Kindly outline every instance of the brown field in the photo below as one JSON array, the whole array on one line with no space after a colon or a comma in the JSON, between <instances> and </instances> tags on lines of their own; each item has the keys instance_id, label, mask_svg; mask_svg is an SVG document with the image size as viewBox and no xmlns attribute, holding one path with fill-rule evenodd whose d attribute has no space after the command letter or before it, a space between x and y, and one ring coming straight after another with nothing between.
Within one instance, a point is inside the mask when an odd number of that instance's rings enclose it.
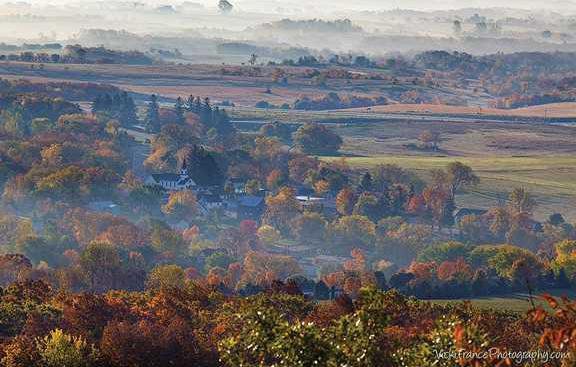
<instances>
[{"instance_id":1,"label":"brown field","mask_svg":"<svg viewBox=\"0 0 576 367\"><path fill-rule=\"evenodd\" d=\"M331 92L373 97L412 90L417 90L424 94L437 96L456 95L468 100L479 100L483 98L465 89L456 90L446 87L432 89L428 87L414 85L401 77L398 85L386 80L370 79L327 79L324 85L318 85L314 78L306 75L312 68L281 67L289 76L288 84L284 85L274 83L273 74L277 68L273 66L259 66L255 68L224 65L123 65L45 64L40 70L39 65L22 62L0 62L0 78L25 78L33 80L50 80L107 83L139 93L155 93L171 98L192 94L205 96L217 101L229 100L235 104L252 107L258 102L263 100L273 104L292 103L301 96L315 97ZM389 73L385 71L373 71L385 78ZM264 93L269 86L273 93ZM244 75L235 75L241 71Z\"/></svg>"},{"instance_id":2,"label":"brown field","mask_svg":"<svg viewBox=\"0 0 576 367\"><path fill-rule=\"evenodd\" d=\"M444 121L440 118L436 120L405 120L340 124L336 124L336 131L344 137L345 143L343 150L345 154L362 156L387 155L437 156L460 157L505 156L539 156L576 154L576 127L506 122L464 122ZM425 129L439 133L441 138L440 148L438 152L423 151L410 147L418 144L418 137Z\"/></svg>"},{"instance_id":3,"label":"brown field","mask_svg":"<svg viewBox=\"0 0 576 367\"><path fill-rule=\"evenodd\" d=\"M146 66L124 65L45 64L42 70L35 64L19 62L0 62L0 78L17 79L25 78L34 81L60 81L108 83L133 92L147 94L155 93L168 98L174 98L191 94L209 97L217 101L229 100L237 104L251 107L259 101L264 100L274 104L292 103L301 96L319 96L333 91L365 96L376 96L381 85L374 81L364 80L355 81L331 80L326 87L316 86L312 79L299 76L306 68L299 68L287 86L275 84L272 79L273 67L263 67L259 76L223 75L221 70L224 66L212 65L152 65ZM272 93L265 93L267 87L271 87ZM226 67L232 70L236 67Z\"/></svg>"},{"instance_id":4,"label":"brown field","mask_svg":"<svg viewBox=\"0 0 576 367\"><path fill-rule=\"evenodd\" d=\"M576 103L571 102L565 103L557 103L513 109L502 109L479 107L456 106L425 104L394 104L382 106L376 106L368 108L347 109L343 111L355 112L354 111L365 113L373 112L374 113L408 113L432 115L456 115L479 116L495 116L539 118L576 118Z\"/></svg>"},{"instance_id":5,"label":"brown field","mask_svg":"<svg viewBox=\"0 0 576 367\"><path fill-rule=\"evenodd\" d=\"M217 101L228 100L238 105L251 107L261 100L274 104L292 103L298 98L304 96L313 97L332 92L362 96L379 96L392 91L417 89L425 94L434 95L457 95L473 104L487 105L487 96L481 96L469 90L444 87L434 89L410 84L402 85L393 85L383 80L345 79L328 79L325 86L317 86L313 80L303 75L310 68L282 68L292 74L287 85L274 84L272 77L275 67L259 67L259 76L231 75L223 75L222 69L237 71L242 67L223 65L93 65L71 64L45 64L41 70L38 64L19 62L0 62L0 78L18 79L23 78L39 82L54 81L87 82L108 83L136 93L147 94L155 93L168 98L174 98L191 94L205 96ZM376 113L390 114L401 113L427 115L446 115L533 118L576 118L576 103L558 103L553 104L508 110L479 107L471 107L425 104L394 104L364 108L341 110L341 112ZM377 74L387 75L387 71L378 71ZM265 93L270 86L272 93Z\"/></svg>"}]
</instances>

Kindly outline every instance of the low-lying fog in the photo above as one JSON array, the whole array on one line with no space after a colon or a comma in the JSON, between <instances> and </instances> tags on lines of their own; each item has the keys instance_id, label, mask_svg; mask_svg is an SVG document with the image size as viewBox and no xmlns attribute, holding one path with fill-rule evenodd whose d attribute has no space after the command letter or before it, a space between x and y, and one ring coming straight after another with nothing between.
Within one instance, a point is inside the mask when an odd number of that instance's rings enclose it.
<instances>
[{"instance_id":1,"label":"low-lying fog","mask_svg":"<svg viewBox=\"0 0 576 367\"><path fill-rule=\"evenodd\" d=\"M464 51L477 54L498 52L576 50L576 1L508 0L504 9L500 0L380 0L315 0L311 1L291 0L228 0L232 6L223 10L218 5L219 0L199 0L185 1L165 0L119 1L30 0L26 1L0 2L0 42L12 44L58 42L65 44L80 43L87 45L147 51L151 48L179 49L184 56L194 57L200 53L217 56L224 52L221 46L234 42L265 49L263 53L273 57L289 49L299 52L346 52L381 55L391 52L415 52L433 48ZM227 61L225 57L215 57L214 62Z\"/></svg>"}]
</instances>

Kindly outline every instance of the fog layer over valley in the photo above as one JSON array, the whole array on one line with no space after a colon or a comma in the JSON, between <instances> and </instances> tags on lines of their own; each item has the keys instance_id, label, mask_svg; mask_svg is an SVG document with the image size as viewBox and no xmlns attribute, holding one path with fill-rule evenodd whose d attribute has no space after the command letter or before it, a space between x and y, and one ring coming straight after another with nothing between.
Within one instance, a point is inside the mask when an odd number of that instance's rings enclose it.
<instances>
[{"instance_id":1,"label":"fog layer over valley","mask_svg":"<svg viewBox=\"0 0 576 367\"><path fill-rule=\"evenodd\" d=\"M81 44L85 46L103 46L116 49L150 52L178 50L172 61L180 61L214 63L247 61L245 56L254 53L267 60L280 60L310 54L351 53L382 56L392 52L413 53L431 49L462 51L473 54L527 51L576 51L576 4L567 1L547 3L543 11L538 1L513 1L506 4L507 8L492 8L497 2L465 1L400 2L394 1L358 1L348 5L345 1L328 2L323 0L304 5L297 1L230 1L230 7L219 7L218 1L75 2L54 1L5 2L0 5L0 40L7 44L44 43Z\"/></svg>"}]
</instances>

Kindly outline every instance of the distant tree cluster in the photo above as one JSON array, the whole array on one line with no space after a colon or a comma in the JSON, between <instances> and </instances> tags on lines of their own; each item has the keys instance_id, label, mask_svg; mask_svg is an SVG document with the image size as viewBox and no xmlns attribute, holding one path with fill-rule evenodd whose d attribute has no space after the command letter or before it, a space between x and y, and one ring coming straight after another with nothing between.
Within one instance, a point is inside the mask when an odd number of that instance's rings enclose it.
<instances>
[{"instance_id":1,"label":"distant tree cluster","mask_svg":"<svg viewBox=\"0 0 576 367\"><path fill-rule=\"evenodd\" d=\"M47 63L92 64L122 64L145 65L153 64L154 60L145 54L138 51L122 51L110 50L103 47L84 47L80 45L67 45L60 53L52 53L28 51L24 51L19 54L12 53L5 55L0 55L0 60L17 61L37 63L43 64Z\"/></svg>"},{"instance_id":2,"label":"distant tree cluster","mask_svg":"<svg viewBox=\"0 0 576 367\"><path fill-rule=\"evenodd\" d=\"M287 31L300 31L305 30L309 32L327 32L331 33L336 32L342 33L357 32L361 32L362 28L356 25L354 25L352 21L348 19L339 19L332 21L326 21L321 19L303 20L282 19L282 20L276 22L268 23L262 26L265 29L277 29Z\"/></svg>"},{"instance_id":3,"label":"distant tree cluster","mask_svg":"<svg viewBox=\"0 0 576 367\"><path fill-rule=\"evenodd\" d=\"M64 99L69 101L92 100L103 94L119 94L120 90L112 85L89 83L63 82L48 82L44 83L34 82L24 79L10 80L0 79L0 86L2 96L26 95L31 96L38 96Z\"/></svg>"},{"instance_id":4,"label":"distant tree cluster","mask_svg":"<svg viewBox=\"0 0 576 367\"><path fill-rule=\"evenodd\" d=\"M188 117L192 118L191 122L193 125L196 120L191 116L196 116L200 124L199 129L203 130L206 135L212 139L220 139L221 142L234 137L235 130L225 110L221 109L217 106L212 106L209 98L205 98L190 96L185 100L179 97L176 102L172 111L163 111L160 106L156 95L152 95L146 107L146 113L144 119L144 123L148 132L159 132L164 125L172 123L182 125L187 122ZM168 114L169 118L167 119L162 116L164 112ZM189 113L193 115L187 117Z\"/></svg>"},{"instance_id":5,"label":"distant tree cluster","mask_svg":"<svg viewBox=\"0 0 576 367\"><path fill-rule=\"evenodd\" d=\"M342 138L322 124L305 124L298 129L294 135L294 144L307 154L331 154L339 150L343 143Z\"/></svg>"},{"instance_id":6,"label":"distant tree cluster","mask_svg":"<svg viewBox=\"0 0 576 367\"><path fill-rule=\"evenodd\" d=\"M575 67L573 53L562 53L524 52L478 56L462 52L453 52L434 50L420 53L410 59L400 56L377 60L361 55L303 55L293 59L287 59L279 63L270 61L271 66L283 65L304 68L299 71L277 68L273 74L274 83L287 84L291 79L304 76L320 87L327 86L330 80L380 80L402 87L391 89L387 97L401 103L418 104L425 103L459 105L467 105L465 100L447 95L441 96L437 93L428 93L427 88L436 89L441 86L463 88L476 93L485 93L495 97L490 102L491 106L499 108L515 108L552 103L571 102L575 100L573 78L571 74ZM499 30L493 29L494 24L480 18L472 21L478 28L475 33L486 35ZM458 21L453 24L461 35L462 23ZM369 71L354 72L353 68L363 68ZM377 70L389 70L394 74L388 75ZM411 85L424 88L406 88ZM471 83L471 79L479 81Z\"/></svg>"},{"instance_id":7,"label":"distant tree cluster","mask_svg":"<svg viewBox=\"0 0 576 367\"><path fill-rule=\"evenodd\" d=\"M493 103L494 107L507 109L511 109L531 106L548 104L555 103L573 102L576 101L576 94L563 94L559 92L554 93L537 95L528 95L524 96L516 94L511 96L498 99Z\"/></svg>"},{"instance_id":8,"label":"distant tree cluster","mask_svg":"<svg viewBox=\"0 0 576 367\"><path fill-rule=\"evenodd\" d=\"M377 105L385 105L389 103L386 97L372 97L347 96L341 97L336 93L330 93L323 97L313 99L306 97L300 98L294 102L293 107L296 110L322 110L341 109L350 108L369 107Z\"/></svg>"},{"instance_id":9,"label":"distant tree cluster","mask_svg":"<svg viewBox=\"0 0 576 367\"><path fill-rule=\"evenodd\" d=\"M78 105L60 99L33 95L7 95L0 98L0 130L9 135L22 138L32 134L39 129L49 128L50 124L55 124L58 119L64 115L80 113L80 109Z\"/></svg>"},{"instance_id":10,"label":"distant tree cluster","mask_svg":"<svg viewBox=\"0 0 576 367\"><path fill-rule=\"evenodd\" d=\"M106 94L96 97L92 104L92 113L104 113L114 119L118 120L123 126L129 126L138 123L138 119L135 102L132 97L129 96L127 92L124 92L111 95Z\"/></svg>"}]
</instances>

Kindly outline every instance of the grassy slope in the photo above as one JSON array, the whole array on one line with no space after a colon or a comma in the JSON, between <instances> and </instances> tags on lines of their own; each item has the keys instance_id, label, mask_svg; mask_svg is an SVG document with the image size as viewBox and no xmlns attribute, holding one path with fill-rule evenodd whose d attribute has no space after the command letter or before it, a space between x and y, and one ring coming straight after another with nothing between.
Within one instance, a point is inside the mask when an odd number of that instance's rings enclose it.
<instances>
[{"instance_id":1,"label":"grassy slope","mask_svg":"<svg viewBox=\"0 0 576 367\"><path fill-rule=\"evenodd\" d=\"M517 293L509 295L494 297L483 297L469 300L474 306L485 309L506 310L517 312L528 312L532 307L528 295L524 293ZM545 293L547 293L552 296L557 297L567 296L571 299L576 299L576 292L569 290L551 290ZM534 302L537 307L541 307L549 309L546 302L541 297L535 297ZM430 302L445 304L462 302L466 300L433 300Z\"/></svg>"},{"instance_id":2,"label":"grassy slope","mask_svg":"<svg viewBox=\"0 0 576 367\"><path fill-rule=\"evenodd\" d=\"M535 195L539 205L536 214L540 219L555 211L566 213L571 220L576 220L576 156L511 157L434 157L412 156L381 156L377 157L351 157L345 159L351 167L367 168L382 164L396 164L402 167L413 170L420 175L425 177L430 169L443 168L449 163L457 160L469 165L475 170L481 179L481 183L466 194L459 196L460 203L468 206L484 208L497 204L498 200L505 198L507 193L511 188L520 186L525 187ZM322 158L328 160L338 158Z\"/></svg>"}]
</instances>

